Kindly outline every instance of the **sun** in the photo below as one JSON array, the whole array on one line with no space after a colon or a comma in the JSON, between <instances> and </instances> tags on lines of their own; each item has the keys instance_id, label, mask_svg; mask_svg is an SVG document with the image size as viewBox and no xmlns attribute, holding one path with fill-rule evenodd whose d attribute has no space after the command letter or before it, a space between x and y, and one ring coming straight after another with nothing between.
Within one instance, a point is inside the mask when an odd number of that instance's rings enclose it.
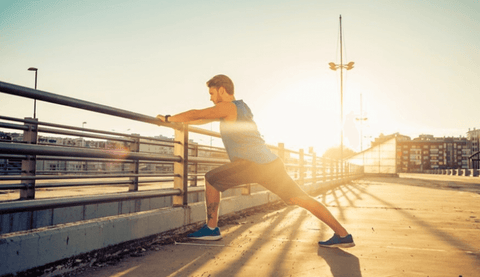
<instances>
[{"instance_id":1,"label":"sun","mask_svg":"<svg viewBox=\"0 0 480 277\"><path fill-rule=\"evenodd\" d=\"M339 95L334 93L335 87L330 85L333 82L322 82L322 79L316 78L309 78L286 82L286 86L277 89L273 92L266 92L270 93L269 101L256 106L261 108L255 112L255 120L259 126L259 130L264 136L267 143L284 143L286 148L297 150L302 147L306 152L312 146L317 154L322 153L328 148L339 144L340 131L339 104Z\"/></svg>"}]
</instances>

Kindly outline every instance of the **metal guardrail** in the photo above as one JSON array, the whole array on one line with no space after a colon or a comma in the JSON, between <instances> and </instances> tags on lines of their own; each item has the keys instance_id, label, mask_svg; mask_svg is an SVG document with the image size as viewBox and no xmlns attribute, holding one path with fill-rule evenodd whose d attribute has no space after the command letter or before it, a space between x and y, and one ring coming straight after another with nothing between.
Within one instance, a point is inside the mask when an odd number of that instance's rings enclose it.
<instances>
[{"instance_id":1,"label":"metal guardrail","mask_svg":"<svg viewBox=\"0 0 480 277\"><path fill-rule=\"evenodd\" d=\"M21 170L8 172L14 175L3 175L0 167L0 190L20 189L20 200L28 200L35 199L35 188L114 185L129 184L128 192L96 196L79 199L68 198L51 200L48 205L41 201L11 201L0 205L0 214L37 209L71 206L83 204L163 196L173 196L173 206L188 205L187 191L201 191L204 187L196 187L197 178L205 173L198 166L206 167L228 162L223 148L205 146L196 144L189 145L189 132L220 138L220 133L181 124L164 123L153 117L82 100L11 84L0 81L0 92L47 102L152 124L175 129L175 140L160 139L132 134L126 134L43 122L30 118L20 119L1 115L0 119L9 122L0 122L0 128L12 129L23 131L23 141L0 141L0 160L21 160ZM359 170L355 165L345 165L341 167L338 161L317 158L315 153L304 153L303 148L298 151L286 149L281 142L278 146L270 146L285 162L286 166L296 172L298 182L302 185L310 182L314 183L348 177ZM105 145L119 143L121 147L90 148L86 147L45 144L38 143L39 133L53 134L95 139L105 141ZM79 170L38 170L39 164L50 161L61 163L75 162L80 164L95 163L103 165L110 164L122 165L122 170L107 169L99 171ZM173 180L173 188L148 191L138 191L139 184L143 182L165 182ZM141 151L141 145L148 145L170 149L168 154L164 154ZM173 166L173 171L166 173L159 173L154 170L142 171L140 166ZM72 182L48 183L37 183L36 180L77 180ZM101 181L80 181L93 178L105 179ZM112 178L128 178L128 180L112 180ZM157 177L156 179L142 180L147 177ZM189 180L195 184L188 187ZM340 172L340 168L346 168L345 172ZM16 180L18 183L4 183ZM291 154L298 158L290 158ZM23 125L10 122L24 123Z\"/></svg>"},{"instance_id":2,"label":"metal guardrail","mask_svg":"<svg viewBox=\"0 0 480 277\"><path fill-rule=\"evenodd\" d=\"M479 177L480 175L480 170L476 169L436 169L432 170L427 170L421 173L443 175L457 176L474 177Z\"/></svg>"}]
</instances>

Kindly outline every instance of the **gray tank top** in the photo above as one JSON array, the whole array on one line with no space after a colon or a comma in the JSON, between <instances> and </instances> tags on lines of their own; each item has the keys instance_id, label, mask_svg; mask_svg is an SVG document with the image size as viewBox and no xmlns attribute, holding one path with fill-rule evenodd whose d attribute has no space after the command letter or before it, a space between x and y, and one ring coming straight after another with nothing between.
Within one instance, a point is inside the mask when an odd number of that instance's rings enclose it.
<instances>
[{"instance_id":1,"label":"gray tank top","mask_svg":"<svg viewBox=\"0 0 480 277\"><path fill-rule=\"evenodd\" d=\"M258 163L263 164L271 162L278 158L266 145L258 130L256 123L253 120L253 115L249 107L241 100L236 100L232 102L237 106L237 120L234 122L230 122L222 120L220 122L220 131L225 148L229 157L232 162L238 159L243 159L252 161Z\"/></svg>"}]
</instances>

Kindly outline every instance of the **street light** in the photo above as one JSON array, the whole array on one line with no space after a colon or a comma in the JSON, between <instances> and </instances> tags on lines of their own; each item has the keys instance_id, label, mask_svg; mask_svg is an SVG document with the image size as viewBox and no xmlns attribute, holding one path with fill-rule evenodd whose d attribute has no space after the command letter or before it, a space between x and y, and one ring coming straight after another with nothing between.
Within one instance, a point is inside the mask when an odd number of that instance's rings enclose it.
<instances>
[{"instance_id":1,"label":"street light","mask_svg":"<svg viewBox=\"0 0 480 277\"><path fill-rule=\"evenodd\" d=\"M85 142L83 136L81 137L82 141L82 146L85 146ZM88 123L86 122L82 122L82 129L84 129L84 125ZM82 130L82 134L84 131L85 130Z\"/></svg>"},{"instance_id":2,"label":"street light","mask_svg":"<svg viewBox=\"0 0 480 277\"><path fill-rule=\"evenodd\" d=\"M86 143L84 138L83 136L81 137L82 147L85 147L86 145ZM89 172L88 171L88 163L86 160L83 166L85 167L85 171ZM87 124L87 122L82 122L82 129L83 129L85 124ZM84 131L85 130L82 130L82 134Z\"/></svg>"},{"instance_id":3,"label":"street light","mask_svg":"<svg viewBox=\"0 0 480 277\"><path fill-rule=\"evenodd\" d=\"M35 91L37 88L37 75L38 69L34 67L31 67L27 69L30 71L35 71ZM36 117L36 99L34 99L34 120Z\"/></svg>"},{"instance_id":4,"label":"street light","mask_svg":"<svg viewBox=\"0 0 480 277\"><path fill-rule=\"evenodd\" d=\"M340 68L341 82L341 86L340 90L341 96L341 129L341 144L340 148L341 164L341 173L343 178L343 166L344 168L343 161L343 69L349 70L353 69L354 62L350 62L346 64L343 64L343 56L342 35L342 27L341 14L339 18L340 24L340 64L336 64L333 62L329 62L330 69L335 71Z\"/></svg>"},{"instance_id":5,"label":"street light","mask_svg":"<svg viewBox=\"0 0 480 277\"><path fill-rule=\"evenodd\" d=\"M368 119L367 117L363 117L362 102L362 94L360 94L360 117L355 119L358 121L360 121L360 129L361 147L360 152L363 152L363 127L362 125L363 121L369 120Z\"/></svg>"}]
</instances>

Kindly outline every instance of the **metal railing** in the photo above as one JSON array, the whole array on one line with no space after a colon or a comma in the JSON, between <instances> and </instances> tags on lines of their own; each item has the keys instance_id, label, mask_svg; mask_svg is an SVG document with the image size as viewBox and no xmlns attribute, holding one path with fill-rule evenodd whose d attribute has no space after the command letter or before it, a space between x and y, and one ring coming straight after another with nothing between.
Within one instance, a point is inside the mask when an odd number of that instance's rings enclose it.
<instances>
[{"instance_id":1,"label":"metal railing","mask_svg":"<svg viewBox=\"0 0 480 277\"><path fill-rule=\"evenodd\" d=\"M22 140L0 140L0 190L19 190L19 201L8 201L9 205L0 206L0 214L31 210L133 199L166 196L172 196L172 206L188 206L188 191L203 191L204 186L197 186L197 181L212 167L229 162L223 148L202 145L189 141L189 132L219 138L220 134L216 132L181 124L164 123L153 117L82 100L7 83L0 81L0 92L47 102L156 125L174 129L175 135L173 140L63 125L40 121L32 118L21 119L0 115L0 128L23 131ZM278 146L270 146L285 162L288 170L296 175L296 180L300 185L337 180L360 172L362 168L347 164L342 167L339 162L324 158L318 158L314 152L306 153L302 150L296 151L286 149L281 142ZM53 199L47 204L34 201L22 201L35 199L36 190L43 188L90 186L96 187L105 185L128 185L128 190L123 193L100 195L83 199L72 200L68 198ZM174 182L172 187L143 191L139 190L140 183ZM52 134L68 136L67 143L57 144L41 139L40 134ZM85 137L96 140L96 147L84 147ZM246 185L242 187L245 194L250 194L250 185ZM151 146L157 150L142 150L142 146ZM45 169L45 164L56 165ZM11 161L18 166L9 167ZM340 173L341 167L346 170Z\"/></svg>"}]
</instances>

